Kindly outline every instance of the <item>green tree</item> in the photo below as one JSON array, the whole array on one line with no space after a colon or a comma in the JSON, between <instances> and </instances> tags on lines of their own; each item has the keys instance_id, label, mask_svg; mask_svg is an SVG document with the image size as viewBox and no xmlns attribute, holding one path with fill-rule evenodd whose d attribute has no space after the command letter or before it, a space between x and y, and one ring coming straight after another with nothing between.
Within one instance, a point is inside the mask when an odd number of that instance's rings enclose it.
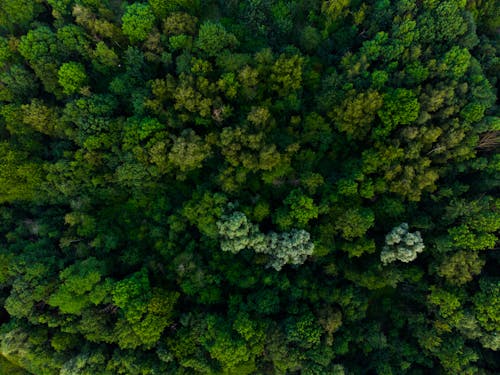
<instances>
[{"instance_id":1,"label":"green tree","mask_svg":"<svg viewBox=\"0 0 500 375\"><path fill-rule=\"evenodd\" d=\"M377 128L374 132L375 135L379 137L387 136L391 131L401 124L406 125L410 124L417 119L420 110L420 106L416 97L410 90L402 89L397 89L385 95L384 96L384 103L382 107L378 112L378 114L383 123L383 127Z\"/></svg>"},{"instance_id":2,"label":"green tree","mask_svg":"<svg viewBox=\"0 0 500 375\"><path fill-rule=\"evenodd\" d=\"M28 0L5 0L0 5L0 27L11 31L17 28L26 30L31 22L42 10L39 3Z\"/></svg>"},{"instance_id":3,"label":"green tree","mask_svg":"<svg viewBox=\"0 0 500 375\"><path fill-rule=\"evenodd\" d=\"M16 64L11 66L9 70L4 72L0 73L0 99L5 102L22 102L37 94L39 90L39 82L34 74L21 65Z\"/></svg>"},{"instance_id":4,"label":"green tree","mask_svg":"<svg viewBox=\"0 0 500 375\"><path fill-rule=\"evenodd\" d=\"M122 18L122 30L125 35L127 35L132 43L140 42L145 40L151 32L154 26L155 21L155 17L150 5L146 3L135 2L127 7L125 13Z\"/></svg>"},{"instance_id":5,"label":"green tree","mask_svg":"<svg viewBox=\"0 0 500 375\"><path fill-rule=\"evenodd\" d=\"M197 18L187 13L181 12L175 12L166 17L160 17L160 19L164 18L163 27L165 34L170 36L187 35L193 35L196 33L197 29L196 25L198 20Z\"/></svg>"},{"instance_id":6,"label":"green tree","mask_svg":"<svg viewBox=\"0 0 500 375\"><path fill-rule=\"evenodd\" d=\"M221 23L216 23L209 21L207 21L200 26L197 40L196 38L195 46L199 48L209 56L215 56L224 49L234 47L238 44L238 40L233 34L228 32Z\"/></svg>"},{"instance_id":7,"label":"green tree","mask_svg":"<svg viewBox=\"0 0 500 375\"><path fill-rule=\"evenodd\" d=\"M364 235L370 227L372 227L374 223L374 217L373 212L369 209L363 208L359 209L355 208L351 208L343 211L339 215L334 222L334 226L336 230L340 232L343 238L350 240Z\"/></svg>"},{"instance_id":8,"label":"green tree","mask_svg":"<svg viewBox=\"0 0 500 375\"><path fill-rule=\"evenodd\" d=\"M380 258L383 264L386 265L397 260L408 263L416 259L417 255L424 250L425 247L419 231L410 234L408 223L403 223L393 228L390 233L386 235L385 242L386 243L380 255Z\"/></svg>"},{"instance_id":9,"label":"green tree","mask_svg":"<svg viewBox=\"0 0 500 375\"><path fill-rule=\"evenodd\" d=\"M122 310L123 317L117 321L115 328L119 346L123 349L135 348L142 345L146 348L151 348L157 343L164 329L172 323L173 311L174 306L179 296L178 292L171 292L157 288L151 288L146 269L140 271L135 273L129 277L115 283L112 293L113 303Z\"/></svg>"},{"instance_id":10,"label":"green tree","mask_svg":"<svg viewBox=\"0 0 500 375\"><path fill-rule=\"evenodd\" d=\"M99 283L102 279L104 271L104 265L95 258L89 258L83 261L77 262L63 270L59 276L62 282L58 289L51 295L48 304L54 307L58 307L60 312L67 314L74 314L79 315L84 308L92 304L96 305L104 301L110 291L109 283Z\"/></svg>"},{"instance_id":11,"label":"green tree","mask_svg":"<svg viewBox=\"0 0 500 375\"><path fill-rule=\"evenodd\" d=\"M483 278L479 280L480 292L475 295L473 299L476 311L476 317L482 327L488 331L498 331L500 324L500 318L497 313L500 302L500 282L496 279L489 279Z\"/></svg>"},{"instance_id":12,"label":"green tree","mask_svg":"<svg viewBox=\"0 0 500 375\"><path fill-rule=\"evenodd\" d=\"M295 343L301 347L306 349L318 344L319 344L321 336L321 328L317 320L312 313L308 311L308 312L295 318L290 318L285 322L286 327L287 337L288 340Z\"/></svg>"},{"instance_id":13,"label":"green tree","mask_svg":"<svg viewBox=\"0 0 500 375\"><path fill-rule=\"evenodd\" d=\"M296 189L291 191L289 195L285 198L284 203L288 205L290 210L289 214L296 223L301 227L305 226L310 220L318 217L319 211L318 207L314 205L313 199L307 196L299 189Z\"/></svg>"},{"instance_id":14,"label":"green tree","mask_svg":"<svg viewBox=\"0 0 500 375\"><path fill-rule=\"evenodd\" d=\"M182 213L187 219L199 229L201 233L210 237L217 237L218 229L216 223L221 216L223 215L224 209L227 203L227 197L220 193L210 194L209 192L197 191L192 197L192 199L183 206Z\"/></svg>"},{"instance_id":15,"label":"green tree","mask_svg":"<svg viewBox=\"0 0 500 375\"><path fill-rule=\"evenodd\" d=\"M31 30L25 35L22 36L18 48L19 53L22 55L33 69L36 75L41 81L46 91L50 93L59 94L60 90L58 83L58 69L59 63L66 55L57 40L56 34L52 32L50 28L46 26L40 26L35 29Z\"/></svg>"},{"instance_id":16,"label":"green tree","mask_svg":"<svg viewBox=\"0 0 500 375\"><path fill-rule=\"evenodd\" d=\"M375 119L376 113L382 106L383 100L379 93L375 91L371 91L366 93L361 93L351 98L351 97L344 99L340 106L336 107L329 115L335 122L339 130L346 133L354 139L362 139L367 135Z\"/></svg>"},{"instance_id":17,"label":"green tree","mask_svg":"<svg viewBox=\"0 0 500 375\"><path fill-rule=\"evenodd\" d=\"M88 36L83 28L79 26L70 24L57 29L57 37L60 42L64 48L73 53L76 53L81 55L87 57L89 52L91 48L91 44Z\"/></svg>"},{"instance_id":18,"label":"green tree","mask_svg":"<svg viewBox=\"0 0 500 375\"><path fill-rule=\"evenodd\" d=\"M302 81L304 58L298 55L294 55L288 58L285 54L281 54L279 58L275 62L271 70L270 80L271 88L281 96L286 96L292 93L292 92L300 89L302 85Z\"/></svg>"},{"instance_id":19,"label":"green tree","mask_svg":"<svg viewBox=\"0 0 500 375\"><path fill-rule=\"evenodd\" d=\"M39 164L25 152L12 149L8 142L0 142L0 163L2 171L0 175L0 202L14 202L20 200L29 200L34 199L39 196L39 192L41 192L40 185L43 180L43 175Z\"/></svg>"},{"instance_id":20,"label":"green tree","mask_svg":"<svg viewBox=\"0 0 500 375\"><path fill-rule=\"evenodd\" d=\"M322 40L321 35L318 29L314 27L310 26L306 26L302 31L301 36L301 45L304 50L309 53L313 53L319 46Z\"/></svg>"},{"instance_id":21,"label":"green tree","mask_svg":"<svg viewBox=\"0 0 500 375\"><path fill-rule=\"evenodd\" d=\"M479 257L478 252L468 252L461 250L451 256L444 259L438 271L439 275L446 278L446 280L453 284L461 285L471 281L475 275L480 274L481 270L485 263L485 261Z\"/></svg>"},{"instance_id":22,"label":"green tree","mask_svg":"<svg viewBox=\"0 0 500 375\"><path fill-rule=\"evenodd\" d=\"M175 167L179 168L181 172L187 172L196 169L201 168L203 161L210 156L210 146L204 142L201 137L197 135L192 129L187 129L182 132L180 137L175 138L171 149L168 155L168 159Z\"/></svg>"}]
</instances>

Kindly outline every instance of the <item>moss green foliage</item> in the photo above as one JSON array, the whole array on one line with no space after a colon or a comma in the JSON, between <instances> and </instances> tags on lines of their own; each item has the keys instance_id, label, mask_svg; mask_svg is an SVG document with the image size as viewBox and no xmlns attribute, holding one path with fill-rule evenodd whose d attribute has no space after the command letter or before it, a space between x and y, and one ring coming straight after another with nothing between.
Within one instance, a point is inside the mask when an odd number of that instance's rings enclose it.
<instances>
[{"instance_id":1,"label":"moss green foliage","mask_svg":"<svg viewBox=\"0 0 500 375\"><path fill-rule=\"evenodd\" d=\"M8 361L4 356L0 356L0 375L28 375L29 373L24 370L23 369Z\"/></svg>"},{"instance_id":2,"label":"moss green foliage","mask_svg":"<svg viewBox=\"0 0 500 375\"><path fill-rule=\"evenodd\" d=\"M0 374L71 375L225 374L229 375L500 374L500 290L499 259L500 202L499 111L497 95L500 73L500 8L497 0L0 0Z\"/></svg>"},{"instance_id":3,"label":"moss green foliage","mask_svg":"<svg viewBox=\"0 0 500 375\"><path fill-rule=\"evenodd\" d=\"M154 27L155 17L148 3L142 3L136 2L126 7L125 13L122 18L122 30L125 35L129 37L132 43L145 40Z\"/></svg>"},{"instance_id":4,"label":"moss green foliage","mask_svg":"<svg viewBox=\"0 0 500 375\"><path fill-rule=\"evenodd\" d=\"M222 24L209 21L205 21L200 27L198 37L195 45L208 55L211 56L215 56L224 49L229 48L236 45L238 42L235 36L227 31Z\"/></svg>"},{"instance_id":5,"label":"moss green foliage","mask_svg":"<svg viewBox=\"0 0 500 375\"><path fill-rule=\"evenodd\" d=\"M87 79L85 72L84 66L81 64L73 62L65 63L59 68L58 74L59 83L63 88L63 92L67 94L73 94L77 92L83 86Z\"/></svg>"}]
</instances>

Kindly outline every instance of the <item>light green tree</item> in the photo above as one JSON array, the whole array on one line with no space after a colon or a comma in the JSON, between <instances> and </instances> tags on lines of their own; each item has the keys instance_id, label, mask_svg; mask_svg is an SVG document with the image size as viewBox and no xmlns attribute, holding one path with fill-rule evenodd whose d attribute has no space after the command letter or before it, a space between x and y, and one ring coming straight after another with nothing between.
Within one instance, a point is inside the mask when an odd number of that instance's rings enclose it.
<instances>
[{"instance_id":1,"label":"light green tree","mask_svg":"<svg viewBox=\"0 0 500 375\"><path fill-rule=\"evenodd\" d=\"M363 236L369 228L373 226L375 218L372 210L365 208L351 208L342 212L336 219L334 225L335 229L341 232L342 237L348 240Z\"/></svg>"},{"instance_id":2,"label":"light green tree","mask_svg":"<svg viewBox=\"0 0 500 375\"><path fill-rule=\"evenodd\" d=\"M319 208L314 204L314 200L306 195L299 189L294 189L286 198L284 202L289 206L290 212L289 214L297 224L301 227L307 224L310 220L318 217L319 212Z\"/></svg>"},{"instance_id":3,"label":"light green tree","mask_svg":"<svg viewBox=\"0 0 500 375\"><path fill-rule=\"evenodd\" d=\"M464 284L472 280L474 276L479 274L485 263L485 261L479 257L478 251L470 251L460 250L451 256L444 259L438 270L438 274L443 277L449 282L453 284L460 285Z\"/></svg>"},{"instance_id":4,"label":"light green tree","mask_svg":"<svg viewBox=\"0 0 500 375\"><path fill-rule=\"evenodd\" d=\"M254 247L258 230L255 225L249 222L245 214L237 211L229 215L223 215L217 223L219 234L221 238L221 249L224 251L228 251L235 254L246 248Z\"/></svg>"},{"instance_id":5,"label":"light green tree","mask_svg":"<svg viewBox=\"0 0 500 375\"><path fill-rule=\"evenodd\" d=\"M480 290L482 290L474 296L473 300L476 310L476 317L480 324L485 330L498 333L500 329L500 314L497 313L500 311L500 280L493 278L484 278L479 281Z\"/></svg>"},{"instance_id":6,"label":"light green tree","mask_svg":"<svg viewBox=\"0 0 500 375\"><path fill-rule=\"evenodd\" d=\"M175 167L179 168L181 172L187 172L201 167L204 160L210 156L210 146L204 142L201 137L196 134L192 129L187 129L182 132L181 137L176 137L172 147L168 155L168 159Z\"/></svg>"},{"instance_id":7,"label":"light green tree","mask_svg":"<svg viewBox=\"0 0 500 375\"><path fill-rule=\"evenodd\" d=\"M26 200L33 199L38 191L43 180L43 176L39 165L25 152L13 150L7 142L0 142L0 167L2 171L0 175L0 202L12 202L18 200Z\"/></svg>"},{"instance_id":8,"label":"light green tree","mask_svg":"<svg viewBox=\"0 0 500 375\"><path fill-rule=\"evenodd\" d=\"M78 92L85 84L87 80L87 77L84 66L80 63L72 62L68 62L70 63L65 63L59 68L58 75L59 84L61 85L65 94L71 95Z\"/></svg>"},{"instance_id":9,"label":"light green tree","mask_svg":"<svg viewBox=\"0 0 500 375\"><path fill-rule=\"evenodd\" d=\"M303 230L292 229L290 232L276 233L272 232L266 235L263 239L264 241L254 245L254 250L257 252L261 252L270 255L271 259L268 265L278 271L280 271L285 264L299 265L304 263L308 256L312 255L314 250L314 245L310 239L310 235L307 231Z\"/></svg>"},{"instance_id":10,"label":"light green tree","mask_svg":"<svg viewBox=\"0 0 500 375\"><path fill-rule=\"evenodd\" d=\"M158 341L165 327L172 323L173 311L174 306L180 294L151 286L147 272L148 271L144 268L129 277L122 280L116 283L112 292L114 304L119 307L122 314L115 327L115 332L119 346L123 349L132 349L142 345L147 348L153 347Z\"/></svg>"},{"instance_id":11,"label":"light green tree","mask_svg":"<svg viewBox=\"0 0 500 375\"><path fill-rule=\"evenodd\" d=\"M335 122L339 130L346 133L350 137L357 139L361 139L367 135L372 125L378 110L382 107L383 100L381 95L376 91L370 91L357 94L352 93L338 106L333 108L329 115Z\"/></svg>"},{"instance_id":12,"label":"light green tree","mask_svg":"<svg viewBox=\"0 0 500 375\"><path fill-rule=\"evenodd\" d=\"M412 91L406 89L398 88L385 95L384 96L384 103L382 107L378 112L378 114L383 123L383 127L380 127L375 130L375 135L381 137L386 136L399 125L408 125L417 119L420 109L420 105L415 95Z\"/></svg>"},{"instance_id":13,"label":"light green tree","mask_svg":"<svg viewBox=\"0 0 500 375\"><path fill-rule=\"evenodd\" d=\"M386 245L383 249L380 256L383 264L386 265L397 260L407 263L416 259L418 253L422 252L425 248L420 232L410 233L408 223L403 223L398 226L394 227L389 234L386 235Z\"/></svg>"},{"instance_id":14,"label":"light green tree","mask_svg":"<svg viewBox=\"0 0 500 375\"><path fill-rule=\"evenodd\" d=\"M110 288L109 283L100 283L103 276L104 268L104 264L95 258L91 257L83 261L76 262L62 271L59 276L62 283L54 293L50 296L48 304L54 307L58 307L61 313L70 314L80 314L82 309L93 304L96 305L102 302Z\"/></svg>"},{"instance_id":15,"label":"light green tree","mask_svg":"<svg viewBox=\"0 0 500 375\"><path fill-rule=\"evenodd\" d=\"M222 49L229 48L236 46L238 42L237 38L232 34L226 31L223 25L211 21L207 21L200 26L198 37L194 45L210 56L216 56Z\"/></svg>"},{"instance_id":16,"label":"light green tree","mask_svg":"<svg viewBox=\"0 0 500 375\"><path fill-rule=\"evenodd\" d=\"M136 2L127 7L126 13L122 16L122 30L125 35L127 35L132 43L144 41L152 30L154 26L155 17L149 4Z\"/></svg>"},{"instance_id":17,"label":"light green tree","mask_svg":"<svg viewBox=\"0 0 500 375\"><path fill-rule=\"evenodd\" d=\"M304 58L298 55L294 55L288 58L285 54L281 54L279 58L275 62L272 68L270 78L271 88L277 92L281 96L286 96L301 88L302 81Z\"/></svg>"},{"instance_id":18,"label":"light green tree","mask_svg":"<svg viewBox=\"0 0 500 375\"><path fill-rule=\"evenodd\" d=\"M270 260L267 265L278 271L286 264L300 265L304 263L308 256L313 254L314 246L310 239L310 234L304 230L293 229L289 232L284 232L280 233L270 232L266 234L261 233L257 225L249 222L245 214L239 211L235 211L229 215L223 215L217 223L221 240L221 249L235 254L247 248L253 250L257 253L262 253L270 256Z\"/></svg>"},{"instance_id":19,"label":"light green tree","mask_svg":"<svg viewBox=\"0 0 500 375\"><path fill-rule=\"evenodd\" d=\"M36 1L28 0L3 0L0 4L0 30L4 28L10 31L14 30L17 28L27 28L33 19L43 8L41 8L41 4Z\"/></svg>"}]
</instances>

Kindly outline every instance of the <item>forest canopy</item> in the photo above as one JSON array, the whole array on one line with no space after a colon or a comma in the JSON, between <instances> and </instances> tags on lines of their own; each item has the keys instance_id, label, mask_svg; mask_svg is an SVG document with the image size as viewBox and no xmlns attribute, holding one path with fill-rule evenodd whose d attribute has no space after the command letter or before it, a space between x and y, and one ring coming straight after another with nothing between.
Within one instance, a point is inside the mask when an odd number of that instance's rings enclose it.
<instances>
[{"instance_id":1,"label":"forest canopy","mask_svg":"<svg viewBox=\"0 0 500 375\"><path fill-rule=\"evenodd\" d=\"M500 4L495 0L1 0L0 5L0 373L44 375L275 374L306 375L341 374L500 374L500 264L499 243L500 215L500 116L497 93L500 70Z\"/></svg>"}]
</instances>

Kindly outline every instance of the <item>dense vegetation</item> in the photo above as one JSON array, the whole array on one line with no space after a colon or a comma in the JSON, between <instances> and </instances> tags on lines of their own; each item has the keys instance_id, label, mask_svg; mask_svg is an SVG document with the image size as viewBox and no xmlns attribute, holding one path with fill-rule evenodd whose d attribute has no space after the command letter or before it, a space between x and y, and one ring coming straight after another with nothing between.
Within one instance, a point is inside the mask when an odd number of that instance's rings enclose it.
<instances>
[{"instance_id":1,"label":"dense vegetation","mask_svg":"<svg viewBox=\"0 0 500 375\"><path fill-rule=\"evenodd\" d=\"M0 15L0 353L11 362L35 375L190 374L494 374L500 373L500 288L498 234L500 226L500 155L496 152L500 131L496 91L500 69L499 47L500 5L496 0L113 0L1 0Z\"/></svg>"}]
</instances>

